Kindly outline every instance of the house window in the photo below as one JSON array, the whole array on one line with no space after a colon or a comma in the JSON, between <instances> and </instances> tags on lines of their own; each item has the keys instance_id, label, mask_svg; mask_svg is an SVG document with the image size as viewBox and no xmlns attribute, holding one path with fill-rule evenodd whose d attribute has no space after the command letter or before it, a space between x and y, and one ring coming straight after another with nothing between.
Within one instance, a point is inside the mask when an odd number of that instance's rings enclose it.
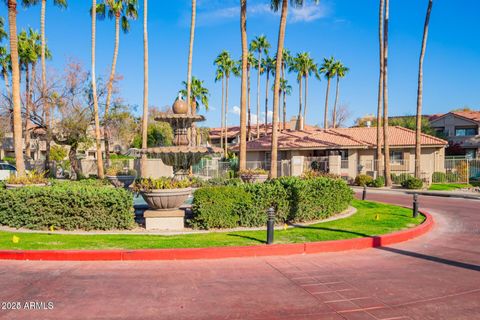
<instances>
[{"instance_id":1,"label":"house window","mask_svg":"<svg viewBox=\"0 0 480 320\"><path fill-rule=\"evenodd\" d=\"M264 161L269 164L271 160L271 153L269 152L265 152L265 154Z\"/></svg>"},{"instance_id":2,"label":"house window","mask_svg":"<svg viewBox=\"0 0 480 320\"><path fill-rule=\"evenodd\" d=\"M467 159L476 159L476 149L465 149L465 154Z\"/></svg>"},{"instance_id":3,"label":"house window","mask_svg":"<svg viewBox=\"0 0 480 320\"><path fill-rule=\"evenodd\" d=\"M434 128L436 135L442 137L442 136L447 137L449 133L447 129L444 128L446 127L436 127L438 128Z\"/></svg>"},{"instance_id":4,"label":"house window","mask_svg":"<svg viewBox=\"0 0 480 320\"><path fill-rule=\"evenodd\" d=\"M455 136L474 136L478 134L478 132L477 127L471 127L469 128L455 128Z\"/></svg>"},{"instance_id":5,"label":"house window","mask_svg":"<svg viewBox=\"0 0 480 320\"><path fill-rule=\"evenodd\" d=\"M404 159L404 156L403 151L390 151L390 163L393 164L402 164Z\"/></svg>"},{"instance_id":6,"label":"house window","mask_svg":"<svg viewBox=\"0 0 480 320\"><path fill-rule=\"evenodd\" d=\"M348 169L349 167L349 162L348 157L349 155L348 150L339 150L339 154L341 157L341 169Z\"/></svg>"}]
</instances>

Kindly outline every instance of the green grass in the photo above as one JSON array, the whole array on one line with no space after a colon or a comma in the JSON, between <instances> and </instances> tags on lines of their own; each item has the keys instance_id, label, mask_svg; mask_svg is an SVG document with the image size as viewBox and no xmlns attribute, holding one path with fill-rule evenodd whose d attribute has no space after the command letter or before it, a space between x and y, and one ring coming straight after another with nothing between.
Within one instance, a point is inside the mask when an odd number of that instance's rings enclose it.
<instances>
[{"instance_id":1,"label":"green grass","mask_svg":"<svg viewBox=\"0 0 480 320\"><path fill-rule=\"evenodd\" d=\"M0 249L24 249L37 250L46 249L50 250L73 249L135 249L158 248L191 248L206 247L260 245L265 243L266 237L266 231L243 231L241 232L219 232L204 234L195 234L172 236L138 235L69 235L26 233L0 232ZM419 224L423 221L423 217L412 218L411 210L395 206L366 201L355 200L352 204L358 209L357 213L350 217L333 221L279 231L275 231L275 243L298 243L316 241L334 240L364 237L384 234L412 227ZM12 243L13 236L20 237L19 243Z\"/></svg>"},{"instance_id":2,"label":"green grass","mask_svg":"<svg viewBox=\"0 0 480 320\"><path fill-rule=\"evenodd\" d=\"M428 190L433 191L451 191L466 188L473 187L469 184L432 184Z\"/></svg>"}]
</instances>

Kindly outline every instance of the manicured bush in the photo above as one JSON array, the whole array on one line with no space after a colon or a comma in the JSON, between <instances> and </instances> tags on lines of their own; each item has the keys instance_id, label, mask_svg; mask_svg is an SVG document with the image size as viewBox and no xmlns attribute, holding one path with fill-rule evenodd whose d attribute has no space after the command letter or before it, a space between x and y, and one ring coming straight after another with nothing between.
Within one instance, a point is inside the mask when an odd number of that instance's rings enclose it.
<instances>
[{"instance_id":1,"label":"manicured bush","mask_svg":"<svg viewBox=\"0 0 480 320\"><path fill-rule=\"evenodd\" d=\"M445 183L447 180L446 173L442 172L434 172L432 176L432 182L435 183Z\"/></svg>"},{"instance_id":2,"label":"manicured bush","mask_svg":"<svg viewBox=\"0 0 480 320\"><path fill-rule=\"evenodd\" d=\"M414 177L410 177L410 178L401 182L401 186L404 188L409 189L421 189L423 186L423 181L420 179Z\"/></svg>"},{"instance_id":3,"label":"manicured bush","mask_svg":"<svg viewBox=\"0 0 480 320\"><path fill-rule=\"evenodd\" d=\"M353 192L342 179L319 178L305 179L293 177L285 177L257 184L239 184L235 186L221 186L198 189L194 194L193 207L193 217L189 222L195 228L223 228L264 226L267 218L266 212L269 207L274 207L276 211L276 221L278 225L288 221L295 222L302 222L322 219L345 210L353 199Z\"/></svg>"},{"instance_id":4,"label":"manicured bush","mask_svg":"<svg viewBox=\"0 0 480 320\"><path fill-rule=\"evenodd\" d=\"M382 176L378 176L377 178L372 181L369 185L369 186L377 188L384 187L385 185L385 178Z\"/></svg>"},{"instance_id":5,"label":"manicured bush","mask_svg":"<svg viewBox=\"0 0 480 320\"><path fill-rule=\"evenodd\" d=\"M358 175L355 179L355 185L360 186L367 186L372 183L373 179L371 176L367 175Z\"/></svg>"},{"instance_id":6,"label":"manicured bush","mask_svg":"<svg viewBox=\"0 0 480 320\"><path fill-rule=\"evenodd\" d=\"M460 175L457 173L451 172L447 172L446 175L446 182L455 183L460 181Z\"/></svg>"},{"instance_id":7,"label":"manicured bush","mask_svg":"<svg viewBox=\"0 0 480 320\"><path fill-rule=\"evenodd\" d=\"M108 187L87 186L74 183L65 182L46 187L26 187L10 190L0 190L0 224L16 228L47 229L53 226L55 229L74 230L78 229L87 230L127 229L132 227L134 223L133 200L132 194L122 189L116 189Z\"/></svg>"},{"instance_id":8,"label":"manicured bush","mask_svg":"<svg viewBox=\"0 0 480 320\"><path fill-rule=\"evenodd\" d=\"M408 173L402 173L398 175L392 174L391 175L392 180L394 184L402 184L402 182L403 182L413 177Z\"/></svg>"}]
</instances>

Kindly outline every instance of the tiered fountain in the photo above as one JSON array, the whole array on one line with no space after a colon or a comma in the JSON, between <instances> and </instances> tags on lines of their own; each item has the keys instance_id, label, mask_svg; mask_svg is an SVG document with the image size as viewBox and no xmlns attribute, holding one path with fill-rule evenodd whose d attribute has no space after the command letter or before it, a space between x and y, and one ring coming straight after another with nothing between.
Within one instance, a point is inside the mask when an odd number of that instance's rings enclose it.
<instances>
[{"instance_id":1,"label":"tiered fountain","mask_svg":"<svg viewBox=\"0 0 480 320\"><path fill-rule=\"evenodd\" d=\"M187 178L190 173L191 166L197 164L204 156L212 154L220 154L223 152L221 148L205 146L193 146L190 140L188 132L194 122L198 122L205 121L204 116L188 114L188 104L179 97L175 102L172 108L173 113L162 113L154 119L156 121L169 123L172 127L174 134L173 146L169 147L156 147L143 150L141 152L150 156L148 157L159 158L167 165L172 166L175 180L183 180ZM179 208L189 196L191 192L190 188L185 189L153 190L142 195L149 205L150 210L145 211L144 215L147 229L183 229L185 212Z\"/></svg>"}]
</instances>

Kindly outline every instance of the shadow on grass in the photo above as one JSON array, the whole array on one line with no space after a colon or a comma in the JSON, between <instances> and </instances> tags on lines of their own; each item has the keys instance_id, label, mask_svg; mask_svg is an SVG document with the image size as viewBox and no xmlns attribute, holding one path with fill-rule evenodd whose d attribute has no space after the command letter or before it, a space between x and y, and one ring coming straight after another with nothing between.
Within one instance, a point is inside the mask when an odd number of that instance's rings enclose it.
<instances>
[{"instance_id":1,"label":"shadow on grass","mask_svg":"<svg viewBox=\"0 0 480 320\"><path fill-rule=\"evenodd\" d=\"M403 250L395 248L387 247L378 247L377 249L386 251L403 255L434 262L448 265L475 271L480 271L480 266L478 265L471 264L442 258L423 254L415 252Z\"/></svg>"},{"instance_id":2,"label":"shadow on grass","mask_svg":"<svg viewBox=\"0 0 480 320\"><path fill-rule=\"evenodd\" d=\"M368 234L351 231L339 229L329 228L321 227L307 226L295 224L288 224L291 226L301 229L308 229L319 230L335 232L346 233L357 235L363 237L373 237L373 236Z\"/></svg>"},{"instance_id":3,"label":"shadow on grass","mask_svg":"<svg viewBox=\"0 0 480 320\"><path fill-rule=\"evenodd\" d=\"M252 237L238 234L234 234L228 233L230 234L226 234L229 236L242 238L255 241L256 242L257 242L261 243L266 244L266 241L264 240Z\"/></svg>"}]
</instances>

